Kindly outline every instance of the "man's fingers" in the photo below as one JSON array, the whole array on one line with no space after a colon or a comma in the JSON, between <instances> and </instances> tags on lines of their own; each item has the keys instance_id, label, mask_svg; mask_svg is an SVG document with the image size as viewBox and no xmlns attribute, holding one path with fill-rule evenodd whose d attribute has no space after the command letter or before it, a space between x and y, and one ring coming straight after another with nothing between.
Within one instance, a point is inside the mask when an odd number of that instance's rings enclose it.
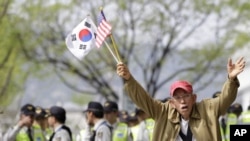
<instances>
[{"instance_id":1,"label":"man's fingers","mask_svg":"<svg viewBox=\"0 0 250 141\"><path fill-rule=\"evenodd\" d=\"M238 64L246 62L244 61L244 57L240 57L236 62Z\"/></svg>"},{"instance_id":2,"label":"man's fingers","mask_svg":"<svg viewBox=\"0 0 250 141\"><path fill-rule=\"evenodd\" d=\"M228 58L228 65L231 66L232 66L232 59L230 58Z\"/></svg>"}]
</instances>

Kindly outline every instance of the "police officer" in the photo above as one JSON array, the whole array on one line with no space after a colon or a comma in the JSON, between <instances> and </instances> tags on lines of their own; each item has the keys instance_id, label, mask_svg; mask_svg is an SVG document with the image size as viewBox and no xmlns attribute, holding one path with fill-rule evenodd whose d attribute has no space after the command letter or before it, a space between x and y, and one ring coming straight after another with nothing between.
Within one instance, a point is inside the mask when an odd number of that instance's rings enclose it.
<instances>
[{"instance_id":1,"label":"police officer","mask_svg":"<svg viewBox=\"0 0 250 141\"><path fill-rule=\"evenodd\" d=\"M125 110L120 110L119 113L118 118L119 122L122 122L127 124L128 112Z\"/></svg>"},{"instance_id":2,"label":"police officer","mask_svg":"<svg viewBox=\"0 0 250 141\"><path fill-rule=\"evenodd\" d=\"M140 123L139 126L139 130L137 138L137 141L152 141L153 132L154 124L155 124L154 120L147 115L142 109L138 108L137 107L135 111L137 116Z\"/></svg>"},{"instance_id":3,"label":"police officer","mask_svg":"<svg viewBox=\"0 0 250 141\"><path fill-rule=\"evenodd\" d=\"M220 116L219 119L220 129L222 140L223 141L227 140L226 139L226 118L227 114L225 112L225 114ZM213 93L212 98L216 98L220 96L221 92L222 91L215 91L217 92Z\"/></svg>"},{"instance_id":4,"label":"police officer","mask_svg":"<svg viewBox=\"0 0 250 141\"><path fill-rule=\"evenodd\" d=\"M111 133L111 129L108 125L104 118L104 114L103 107L99 102L96 102L92 101L88 103L88 107L87 108L84 112L86 113L87 122L90 127L92 126L93 127L92 134L90 138L90 141L111 141L112 138ZM89 131L91 130L86 130Z\"/></svg>"},{"instance_id":5,"label":"police officer","mask_svg":"<svg viewBox=\"0 0 250 141\"><path fill-rule=\"evenodd\" d=\"M53 132L52 128L49 127L48 118L50 114L50 109L46 108L44 109L45 113L45 117L44 115L45 119L44 119L42 124L44 124L42 126L46 140L49 141L50 137L53 133Z\"/></svg>"},{"instance_id":6,"label":"police officer","mask_svg":"<svg viewBox=\"0 0 250 141\"><path fill-rule=\"evenodd\" d=\"M49 126L53 128L53 133L50 137L49 141L72 141L72 133L69 127L65 125L66 117L66 112L64 108L57 106L52 106L49 111L50 113L49 112L48 122Z\"/></svg>"},{"instance_id":7,"label":"police officer","mask_svg":"<svg viewBox=\"0 0 250 141\"><path fill-rule=\"evenodd\" d=\"M239 106L238 104L234 104L230 106L228 112L226 116L226 126L225 137L225 141L230 141L230 125L234 125L239 123L238 121L238 117L237 113L239 112Z\"/></svg>"},{"instance_id":8,"label":"police officer","mask_svg":"<svg viewBox=\"0 0 250 141\"><path fill-rule=\"evenodd\" d=\"M6 133L4 136L4 141L34 141L33 135L32 126L34 119L35 111L35 107L33 105L29 104L26 104L22 106L20 112L20 117L18 122L15 126L10 128Z\"/></svg>"},{"instance_id":9,"label":"police officer","mask_svg":"<svg viewBox=\"0 0 250 141\"><path fill-rule=\"evenodd\" d=\"M247 111L242 112L240 119L240 122L243 124L249 124L250 122L250 104L247 109Z\"/></svg>"},{"instance_id":10,"label":"police officer","mask_svg":"<svg viewBox=\"0 0 250 141\"><path fill-rule=\"evenodd\" d=\"M37 106L35 111L34 124L33 122L34 137L35 141L46 141L46 138L44 132L45 134L44 124L44 120L46 120L45 115L46 117L46 113L44 109L38 106Z\"/></svg>"},{"instance_id":11,"label":"police officer","mask_svg":"<svg viewBox=\"0 0 250 141\"><path fill-rule=\"evenodd\" d=\"M128 114L128 116L127 121L128 119L127 123L128 121L128 126L130 127L132 135L133 141L138 141L138 135L140 127L139 125L139 121L135 112L132 112Z\"/></svg>"},{"instance_id":12,"label":"police officer","mask_svg":"<svg viewBox=\"0 0 250 141\"><path fill-rule=\"evenodd\" d=\"M119 111L117 103L113 101L106 101L104 104L104 116L107 121L108 125L111 127L112 131L112 141L132 141L132 138L130 130L128 126L125 122L118 121Z\"/></svg>"}]
</instances>

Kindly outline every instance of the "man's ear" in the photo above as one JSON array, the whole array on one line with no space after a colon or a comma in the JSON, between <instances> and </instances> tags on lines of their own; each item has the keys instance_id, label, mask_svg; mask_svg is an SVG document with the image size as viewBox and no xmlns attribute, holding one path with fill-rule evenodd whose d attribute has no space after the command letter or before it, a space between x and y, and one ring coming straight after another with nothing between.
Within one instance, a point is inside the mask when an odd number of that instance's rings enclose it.
<instances>
[{"instance_id":1,"label":"man's ear","mask_svg":"<svg viewBox=\"0 0 250 141\"><path fill-rule=\"evenodd\" d=\"M174 104L174 100L173 99L169 99L169 101L170 105L174 108L176 108Z\"/></svg>"}]
</instances>

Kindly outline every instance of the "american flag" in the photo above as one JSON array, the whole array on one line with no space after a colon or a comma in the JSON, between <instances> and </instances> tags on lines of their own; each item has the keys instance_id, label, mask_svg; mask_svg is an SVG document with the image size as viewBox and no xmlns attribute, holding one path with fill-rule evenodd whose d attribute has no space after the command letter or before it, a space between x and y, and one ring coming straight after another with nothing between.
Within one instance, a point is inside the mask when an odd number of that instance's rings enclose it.
<instances>
[{"instance_id":1,"label":"american flag","mask_svg":"<svg viewBox=\"0 0 250 141\"><path fill-rule=\"evenodd\" d=\"M112 26L107 22L103 12L102 9L99 15L97 21L98 19L98 25L97 30L95 43L98 48L100 47L107 36L111 34L111 32Z\"/></svg>"}]
</instances>

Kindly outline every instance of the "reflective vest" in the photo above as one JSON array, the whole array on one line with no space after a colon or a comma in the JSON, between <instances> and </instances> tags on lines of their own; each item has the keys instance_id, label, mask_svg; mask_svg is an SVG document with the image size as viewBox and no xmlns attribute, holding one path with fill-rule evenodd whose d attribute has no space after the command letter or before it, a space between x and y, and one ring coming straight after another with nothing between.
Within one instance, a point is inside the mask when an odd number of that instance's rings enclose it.
<instances>
[{"instance_id":1,"label":"reflective vest","mask_svg":"<svg viewBox=\"0 0 250 141\"><path fill-rule=\"evenodd\" d=\"M243 124L244 123L250 123L250 111L245 111L244 113L243 111L241 117L242 115L242 120L241 118Z\"/></svg>"},{"instance_id":2,"label":"reflective vest","mask_svg":"<svg viewBox=\"0 0 250 141\"><path fill-rule=\"evenodd\" d=\"M37 124L35 124L34 126L33 124L34 136L34 141L46 141L45 135L43 133L41 126Z\"/></svg>"},{"instance_id":3,"label":"reflective vest","mask_svg":"<svg viewBox=\"0 0 250 141\"><path fill-rule=\"evenodd\" d=\"M147 131L148 129L150 141L152 141L153 133L154 126L155 122L152 118L149 118L145 120Z\"/></svg>"},{"instance_id":4,"label":"reflective vest","mask_svg":"<svg viewBox=\"0 0 250 141\"><path fill-rule=\"evenodd\" d=\"M222 127L220 125L220 129L222 140L222 141L226 141L224 132Z\"/></svg>"},{"instance_id":5,"label":"reflective vest","mask_svg":"<svg viewBox=\"0 0 250 141\"><path fill-rule=\"evenodd\" d=\"M226 124L225 121L224 116L219 122L220 131L222 140L223 141L227 140L224 138L226 138L225 135L225 130L227 130L222 128L226 128L225 125Z\"/></svg>"},{"instance_id":6,"label":"reflective vest","mask_svg":"<svg viewBox=\"0 0 250 141\"><path fill-rule=\"evenodd\" d=\"M17 135L16 137L16 141L30 141L30 140L26 131L27 130L21 129Z\"/></svg>"},{"instance_id":7,"label":"reflective vest","mask_svg":"<svg viewBox=\"0 0 250 141\"><path fill-rule=\"evenodd\" d=\"M133 138L133 141L136 141L138 137L137 138L139 130L140 127L138 123L137 125L136 125L132 127L130 127Z\"/></svg>"},{"instance_id":8,"label":"reflective vest","mask_svg":"<svg viewBox=\"0 0 250 141\"><path fill-rule=\"evenodd\" d=\"M126 123L122 123L120 121L117 125L117 126L113 131L112 137L112 141L127 141L128 139L128 125Z\"/></svg>"},{"instance_id":9,"label":"reflective vest","mask_svg":"<svg viewBox=\"0 0 250 141\"><path fill-rule=\"evenodd\" d=\"M48 141L49 140L51 135L53 134L53 130L50 128L46 128L44 132L46 140Z\"/></svg>"},{"instance_id":10,"label":"reflective vest","mask_svg":"<svg viewBox=\"0 0 250 141\"><path fill-rule=\"evenodd\" d=\"M93 128L88 129L84 128L85 129L80 130L80 132L76 138L76 141L82 141L86 140L86 138L87 132L91 132L92 133L93 132ZM89 130L91 131L88 131ZM88 138L88 137L87 136L87 138Z\"/></svg>"},{"instance_id":11,"label":"reflective vest","mask_svg":"<svg viewBox=\"0 0 250 141\"><path fill-rule=\"evenodd\" d=\"M236 123L238 122L237 115L233 113L229 113L227 116L226 130L225 135L225 140L228 141L229 141L230 135L230 125L238 124Z\"/></svg>"}]
</instances>

